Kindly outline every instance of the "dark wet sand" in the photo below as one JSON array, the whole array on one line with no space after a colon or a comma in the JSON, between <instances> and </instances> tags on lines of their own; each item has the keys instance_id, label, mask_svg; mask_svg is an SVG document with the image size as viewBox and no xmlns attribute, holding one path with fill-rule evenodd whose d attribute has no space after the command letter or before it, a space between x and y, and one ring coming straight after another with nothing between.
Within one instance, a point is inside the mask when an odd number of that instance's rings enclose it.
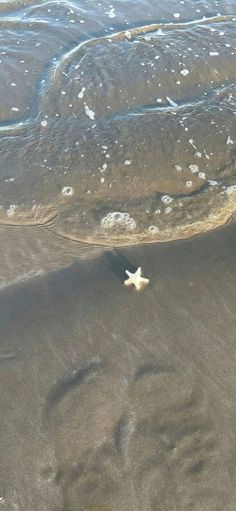
<instances>
[{"instance_id":1,"label":"dark wet sand","mask_svg":"<svg viewBox=\"0 0 236 511\"><path fill-rule=\"evenodd\" d=\"M236 384L236 225L232 223L223 229L185 241L136 247L102 253L92 260L79 259L68 268L48 272L3 288L0 293L1 327L0 362L0 447L1 457L0 480L0 511L51 511L145 511L210 511L235 510L236 442L236 410L235 406ZM124 271L140 265L151 284L140 293L123 287ZM8 243L12 242L10 229Z\"/></svg>"}]
</instances>

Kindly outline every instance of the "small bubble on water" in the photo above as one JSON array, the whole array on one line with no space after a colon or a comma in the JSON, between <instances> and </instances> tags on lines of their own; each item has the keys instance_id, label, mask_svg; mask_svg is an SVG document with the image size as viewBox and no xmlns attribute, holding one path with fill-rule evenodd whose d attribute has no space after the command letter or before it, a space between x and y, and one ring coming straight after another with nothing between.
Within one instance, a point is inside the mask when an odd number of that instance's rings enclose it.
<instances>
[{"instance_id":1,"label":"small bubble on water","mask_svg":"<svg viewBox=\"0 0 236 511\"><path fill-rule=\"evenodd\" d=\"M172 197L169 196L169 195L165 195L161 197L161 201L165 204L168 204L172 202L173 201Z\"/></svg>"},{"instance_id":2,"label":"small bubble on water","mask_svg":"<svg viewBox=\"0 0 236 511\"><path fill-rule=\"evenodd\" d=\"M182 167L181 166L176 164L177 165L174 165L175 168L177 172L181 172L182 171Z\"/></svg>"},{"instance_id":3,"label":"small bubble on water","mask_svg":"<svg viewBox=\"0 0 236 511\"><path fill-rule=\"evenodd\" d=\"M74 189L71 187L67 186L63 188L61 192L62 195L64 196L71 197L74 193Z\"/></svg>"},{"instance_id":4,"label":"small bubble on water","mask_svg":"<svg viewBox=\"0 0 236 511\"><path fill-rule=\"evenodd\" d=\"M84 106L86 115L92 120L96 119L95 118L95 112L92 110L85 104Z\"/></svg>"},{"instance_id":5,"label":"small bubble on water","mask_svg":"<svg viewBox=\"0 0 236 511\"><path fill-rule=\"evenodd\" d=\"M78 93L78 98L81 99L84 97L84 93L86 89L85 87L82 87L81 91Z\"/></svg>"},{"instance_id":6,"label":"small bubble on water","mask_svg":"<svg viewBox=\"0 0 236 511\"><path fill-rule=\"evenodd\" d=\"M198 166L194 164L190 164L189 166L189 170L193 173L195 173L199 172L199 168Z\"/></svg>"},{"instance_id":7,"label":"small bubble on water","mask_svg":"<svg viewBox=\"0 0 236 511\"><path fill-rule=\"evenodd\" d=\"M101 221L101 227L106 229L110 229L116 227L121 228L125 230L134 230L136 227L136 223L133 218L131 218L127 212L124 213L116 211L117 212L111 212L106 215Z\"/></svg>"},{"instance_id":8,"label":"small bubble on water","mask_svg":"<svg viewBox=\"0 0 236 511\"><path fill-rule=\"evenodd\" d=\"M187 76L189 74L189 70L185 69L184 69L180 71L180 74L184 75L182 76Z\"/></svg>"},{"instance_id":9,"label":"small bubble on water","mask_svg":"<svg viewBox=\"0 0 236 511\"><path fill-rule=\"evenodd\" d=\"M7 211L7 216L10 217L14 216L15 212L16 214L17 209L17 205L10 205L9 209Z\"/></svg>"},{"instance_id":10,"label":"small bubble on water","mask_svg":"<svg viewBox=\"0 0 236 511\"><path fill-rule=\"evenodd\" d=\"M105 14L107 14L109 18L115 18L116 16L114 7L111 7L110 11L106 11Z\"/></svg>"},{"instance_id":11,"label":"small bubble on water","mask_svg":"<svg viewBox=\"0 0 236 511\"><path fill-rule=\"evenodd\" d=\"M234 143L230 136L228 136L227 141L226 140L227 145L233 144Z\"/></svg>"},{"instance_id":12,"label":"small bubble on water","mask_svg":"<svg viewBox=\"0 0 236 511\"><path fill-rule=\"evenodd\" d=\"M201 179L205 180L206 178L205 173L203 172L198 172L198 177Z\"/></svg>"}]
</instances>

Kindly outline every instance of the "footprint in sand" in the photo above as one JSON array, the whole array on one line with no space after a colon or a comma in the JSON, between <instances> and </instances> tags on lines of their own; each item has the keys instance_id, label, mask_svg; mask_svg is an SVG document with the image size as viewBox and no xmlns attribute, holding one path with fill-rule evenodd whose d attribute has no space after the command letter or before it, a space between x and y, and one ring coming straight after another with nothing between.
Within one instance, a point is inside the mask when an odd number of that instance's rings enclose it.
<instances>
[{"instance_id":1,"label":"footprint in sand","mask_svg":"<svg viewBox=\"0 0 236 511\"><path fill-rule=\"evenodd\" d=\"M100 363L93 363L73 375L59 382L48 397L45 425L51 436L57 461L56 480L62 491L65 511L125 511L129 510L142 511L221 511L223 502L225 510L230 509L229 499L228 476L225 468L227 462L215 424L214 412L206 392L194 380L170 370L153 365L143 366L138 369L131 379L121 381L114 373Z\"/></svg>"}]
</instances>

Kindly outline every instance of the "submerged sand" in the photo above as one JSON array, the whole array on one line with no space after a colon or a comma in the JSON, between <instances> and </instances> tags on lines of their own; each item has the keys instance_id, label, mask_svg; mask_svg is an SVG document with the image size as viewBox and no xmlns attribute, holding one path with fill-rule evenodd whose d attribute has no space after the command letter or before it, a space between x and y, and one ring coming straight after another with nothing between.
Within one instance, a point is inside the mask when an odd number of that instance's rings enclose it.
<instances>
[{"instance_id":1,"label":"submerged sand","mask_svg":"<svg viewBox=\"0 0 236 511\"><path fill-rule=\"evenodd\" d=\"M0 291L1 329L0 356L0 449L1 454L0 485L0 511L20 510L29 511L145 511L210 511L235 510L235 489L236 463L235 448L236 418L235 403L236 381L235 335L236 317L236 227L233 223L223 229L184 241L106 251L94 254L92 258L84 254L68 267L69 256L57 271L46 265L44 273L11 282L5 265L5 277L10 283ZM140 265L151 284L140 293L124 287L125 269L135 270ZM14 229L10 229L5 242L12 251Z\"/></svg>"}]
</instances>

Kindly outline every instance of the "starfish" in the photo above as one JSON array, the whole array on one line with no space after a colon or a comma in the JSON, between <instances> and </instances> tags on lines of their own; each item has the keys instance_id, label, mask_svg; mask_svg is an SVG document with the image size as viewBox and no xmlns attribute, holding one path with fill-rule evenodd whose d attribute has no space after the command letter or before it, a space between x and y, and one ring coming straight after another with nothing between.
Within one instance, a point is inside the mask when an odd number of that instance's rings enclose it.
<instances>
[{"instance_id":1,"label":"starfish","mask_svg":"<svg viewBox=\"0 0 236 511\"><path fill-rule=\"evenodd\" d=\"M135 273L132 273L127 270L126 269L126 274L127 274L129 278L123 282L127 286L134 285L138 291L139 290L142 289L141 288L149 283L149 279L143 278L142 275L141 267L139 267L136 271Z\"/></svg>"}]
</instances>

